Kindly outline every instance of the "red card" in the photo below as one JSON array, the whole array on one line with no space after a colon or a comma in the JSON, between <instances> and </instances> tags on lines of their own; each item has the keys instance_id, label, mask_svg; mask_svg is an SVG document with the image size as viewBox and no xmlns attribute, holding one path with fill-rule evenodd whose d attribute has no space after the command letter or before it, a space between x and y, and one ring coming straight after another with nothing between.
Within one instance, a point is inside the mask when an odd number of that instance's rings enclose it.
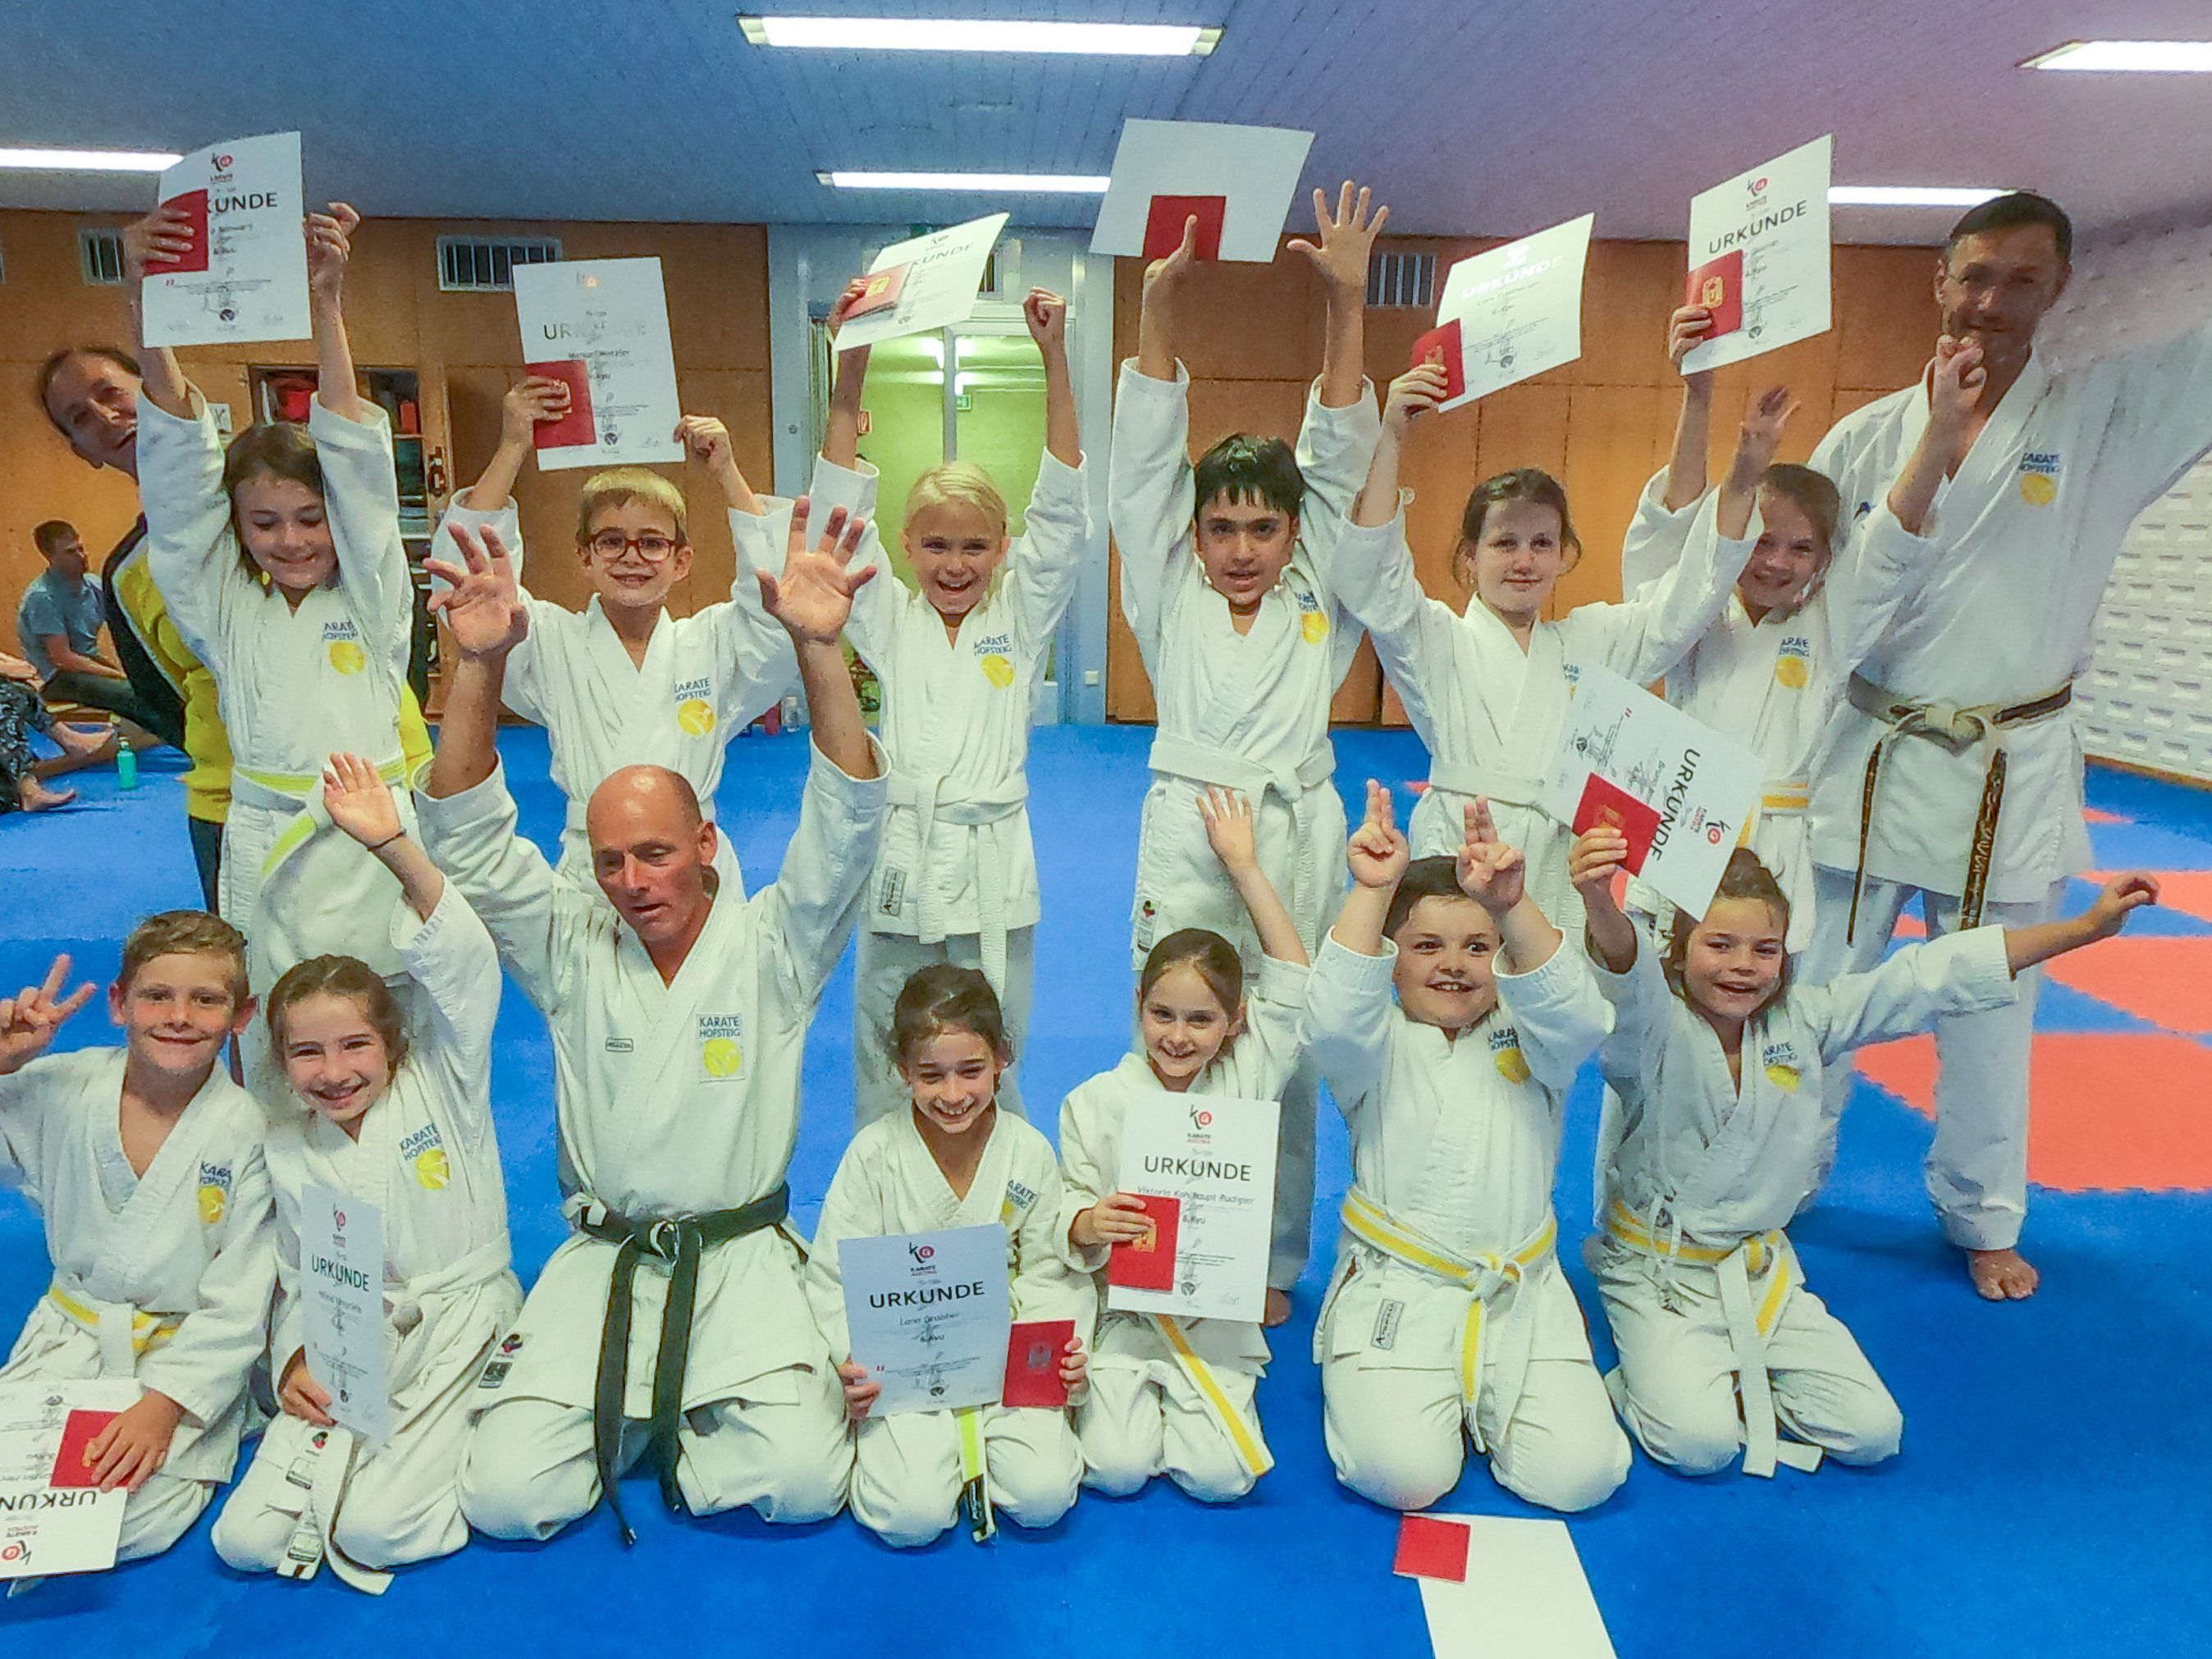
<instances>
[{"instance_id":1,"label":"red card","mask_svg":"<svg viewBox=\"0 0 2212 1659\"><path fill-rule=\"evenodd\" d=\"M1640 873L1661 820L1660 811L1593 772L1589 779L1576 811L1571 827L1577 836L1595 826L1606 825L1620 830L1627 838L1628 850L1622 866L1632 874Z\"/></svg>"},{"instance_id":2,"label":"red card","mask_svg":"<svg viewBox=\"0 0 2212 1659\"><path fill-rule=\"evenodd\" d=\"M1410 362L1414 367L1431 361L1439 362L1446 373L1446 401L1464 396L1466 390L1462 324L1455 319L1419 337L1413 343Z\"/></svg>"},{"instance_id":3,"label":"red card","mask_svg":"<svg viewBox=\"0 0 2212 1659\"><path fill-rule=\"evenodd\" d=\"M1180 1200L1168 1196L1142 1195L1150 1230L1142 1238L1113 1245L1108 1265L1108 1284L1132 1289L1169 1291L1175 1287L1176 1245L1179 1231Z\"/></svg>"},{"instance_id":4,"label":"red card","mask_svg":"<svg viewBox=\"0 0 2212 1659\"><path fill-rule=\"evenodd\" d=\"M909 267L902 265L866 276L861 295L843 315L846 321L894 307L899 299Z\"/></svg>"},{"instance_id":5,"label":"red card","mask_svg":"<svg viewBox=\"0 0 2212 1659\"><path fill-rule=\"evenodd\" d=\"M119 1413L73 1408L68 1416L49 1483L54 1488L90 1487L97 1483L84 1454L91 1443Z\"/></svg>"},{"instance_id":6,"label":"red card","mask_svg":"<svg viewBox=\"0 0 2212 1659\"><path fill-rule=\"evenodd\" d=\"M164 209L181 210L190 216L189 233L192 244L191 251L173 262L167 259L149 259L144 267L148 275L159 275L207 272L210 263L209 192L203 189L189 191L161 204Z\"/></svg>"},{"instance_id":7,"label":"red card","mask_svg":"<svg viewBox=\"0 0 2212 1659\"><path fill-rule=\"evenodd\" d=\"M1740 330L1743 325L1742 250L1734 250L1690 271L1686 283L1685 305L1706 308L1712 313L1711 328L1702 338L1706 342Z\"/></svg>"},{"instance_id":8,"label":"red card","mask_svg":"<svg viewBox=\"0 0 2212 1659\"><path fill-rule=\"evenodd\" d=\"M1060 1375L1067 1345L1074 1336L1073 1320L1018 1322L1012 1325L1001 1404L1009 1407L1065 1407L1068 1401L1068 1387Z\"/></svg>"},{"instance_id":9,"label":"red card","mask_svg":"<svg viewBox=\"0 0 2212 1659\"><path fill-rule=\"evenodd\" d=\"M1398 1575L1465 1583L1471 1537L1470 1529L1462 1522L1410 1514L1402 1516L1393 1571Z\"/></svg>"},{"instance_id":10,"label":"red card","mask_svg":"<svg viewBox=\"0 0 2212 1659\"><path fill-rule=\"evenodd\" d=\"M591 445L597 441L587 369L582 360L560 360L525 364L526 374L560 380L570 388L571 398L568 413L558 420L537 423L533 430L533 447L538 450Z\"/></svg>"},{"instance_id":11,"label":"red card","mask_svg":"<svg viewBox=\"0 0 2212 1659\"><path fill-rule=\"evenodd\" d=\"M1200 260L1218 260L1226 196L1154 196L1150 202L1143 253L1147 260L1165 258L1181 246L1187 221L1194 216L1198 221L1194 252Z\"/></svg>"}]
</instances>

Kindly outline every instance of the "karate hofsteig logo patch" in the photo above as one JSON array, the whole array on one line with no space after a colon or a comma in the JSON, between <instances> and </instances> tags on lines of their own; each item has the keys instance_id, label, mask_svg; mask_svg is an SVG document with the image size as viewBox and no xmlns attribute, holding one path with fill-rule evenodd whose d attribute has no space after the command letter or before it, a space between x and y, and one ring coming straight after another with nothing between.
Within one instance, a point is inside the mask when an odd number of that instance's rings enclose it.
<instances>
[{"instance_id":1,"label":"karate hofsteig logo patch","mask_svg":"<svg viewBox=\"0 0 2212 1659\"><path fill-rule=\"evenodd\" d=\"M1517 1030L1510 1025L1489 1033L1489 1043L1497 1071L1508 1082L1517 1085L1529 1082L1532 1073L1518 1042Z\"/></svg>"},{"instance_id":2,"label":"karate hofsteig logo patch","mask_svg":"<svg viewBox=\"0 0 2212 1659\"><path fill-rule=\"evenodd\" d=\"M1012 642L1010 635L1000 634L977 640L973 646L973 653L986 680L994 688L1003 690L1012 688L1017 677L1012 657Z\"/></svg>"},{"instance_id":3,"label":"karate hofsteig logo patch","mask_svg":"<svg viewBox=\"0 0 2212 1659\"><path fill-rule=\"evenodd\" d=\"M451 1162L435 1125L427 1125L402 1139L399 1152L420 1187L428 1191L441 1191L450 1185L452 1178Z\"/></svg>"},{"instance_id":4,"label":"karate hofsteig logo patch","mask_svg":"<svg viewBox=\"0 0 2212 1659\"><path fill-rule=\"evenodd\" d=\"M231 1166L204 1162L200 1164L197 1194L197 1204L201 1221L209 1225L219 1224L227 1213L234 1179Z\"/></svg>"},{"instance_id":5,"label":"karate hofsteig logo patch","mask_svg":"<svg viewBox=\"0 0 2212 1659\"><path fill-rule=\"evenodd\" d=\"M674 689L674 714L678 728L687 735L702 736L711 734L716 726L715 712L711 700L712 683L704 678L680 682Z\"/></svg>"},{"instance_id":6,"label":"karate hofsteig logo patch","mask_svg":"<svg viewBox=\"0 0 2212 1659\"><path fill-rule=\"evenodd\" d=\"M1802 1082L1802 1071L1793 1045L1784 1042L1767 1046L1762 1056L1762 1064L1768 1082L1785 1092L1795 1092Z\"/></svg>"},{"instance_id":7,"label":"karate hofsteig logo patch","mask_svg":"<svg viewBox=\"0 0 2212 1659\"><path fill-rule=\"evenodd\" d=\"M713 1015L702 1014L698 1018L698 1038L700 1044L700 1081L712 1083L726 1083L741 1079L744 1069L744 1020L741 1014Z\"/></svg>"},{"instance_id":8,"label":"karate hofsteig logo patch","mask_svg":"<svg viewBox=\"0 0 2212 1659\"><path fill-rule=\"evenodd\" d=\"M2058 493L2062 456L2057 452L2029 452L2022 457L2017 485L2022 500L2031 507L2040 508L2053 504Z\"/></svg>"},{"instance_id":9,"label":"karate hofsteig logo patch","mask_svg":"<svg viewBox=\"0 0 2212 1659\"><path fill-rule=\"evenodd\" d=\"M1789 690L1802 690L1809 682L1809 658L1811 645L1809 635L1788 635L1783 641L1774 670L1774 678L1778 684Z\"/></svg>"},{"instance_id":10,"label":"karate hofsteig logo patch","mask_svg":"<svg viewBox=\"0 0 2212 1659\"><path fill-rule=\"evenodd\" d=\"M1295 597L1300 613L1300 633L1302 640L1307 644L1318 645L1325 641L1329 632L1329 619L1316 596L1306 590L1295 590Z\"/></svg>"},{"instance_id":11,"label":"karate hofsteig logo patch","mask_svg":"<svg viewBox=\"0 0 2212 1659\"><path fill-rule=\"evenodd\" d=\"M325 624L323 635L328 662L337 672L349 677L363 673L368 665L366 652L359 641L357 630L350 621L335 621Z\"/></svg>"}]
</instances>

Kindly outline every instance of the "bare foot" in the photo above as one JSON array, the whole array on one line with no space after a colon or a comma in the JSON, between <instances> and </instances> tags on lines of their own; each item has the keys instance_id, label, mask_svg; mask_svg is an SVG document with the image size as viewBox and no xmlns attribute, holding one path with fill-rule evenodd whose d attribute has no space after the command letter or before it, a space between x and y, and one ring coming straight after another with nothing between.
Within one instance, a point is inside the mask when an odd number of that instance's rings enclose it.
<instances>
[{"instance_id":1,"label":"bare foot","mask_svg":"<svg viewBox=\"0 0 2212 1659\"><path fill-rule=\"evenodd\" d=\"M81 760L104 759L115 750L117 738L112 727L88 728L57 722L49 733L64 753Z\"/></svg>"},{"instance_id":2,"label":"bare foot","mask_svg":"<svg viewBox=\"0 0 2212 1659\"><path fill-rule=\"evenodd\" d=\"M1262 1323L1264 1328L1273 1328L1285 1324L1291 1314L1291 1301L1287 1292L1271 1287L1266 1292L1265 1304Z\"/></svg>"},{"instance_id":3,"label":"bare foot","mask_svg":"<svg viewBox=\"0 0 2212 1659\"><path fill-rule=\"evenodd\" d=\"M2034 1294L2040 1278L2036 1269L2014 1248L1983 1250L1969 1249L1966 1251L1970 1276L1978 1293L1986 1299L1996 1301L2026 1299Z\"/></svg>"},{"instance_id":4,"label":"bare foot","mask_svg":"<svg viewBox=\"0 0 2212 1659\"><path fill-rule=\"evenodd\" d=\"M48 810L67 805L77 798L75 789L49 790L34 776L27 775L19 780L17 793L21 809L26 811Z\"/></svg>"}]
</instances>

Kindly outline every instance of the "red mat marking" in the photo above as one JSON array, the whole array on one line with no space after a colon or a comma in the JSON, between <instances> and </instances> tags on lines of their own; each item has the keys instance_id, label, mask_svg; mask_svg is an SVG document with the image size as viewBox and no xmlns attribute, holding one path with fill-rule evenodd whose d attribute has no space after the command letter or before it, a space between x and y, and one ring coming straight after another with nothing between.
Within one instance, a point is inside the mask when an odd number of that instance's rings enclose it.
<instances>
[{"instance_id":1,"label":"red mat marking","mask_svg":"<svg viewBox=\"0 0 2212 1659\"><path fill-rule=\"evenodd\" d=\"M2084 807L2083 819L2089 823L2110 825L2122 825L2133 823L2134 820L2114 813L2099 809Z\"/></svg>"},{"instance_id":2,"label":"red mat marking","mask_svg":"<svg viewBox=\"0 0 2212 1659\"><path fill-rule=\"evenodd\" d=\"M2162 1034L2042 1034L2035 1037L2031 1079L2030 1179L2061 1191L2171 1190L2212 1191L2212 1112L2204 1103L2212 1082L2212 1052L2188 1038ZM1926 1118L1934 1116L1935 1048L1932 1036L1918 1036L1861 1052L1859 1071Z\"/></svg>"},{"instance_id":3,"label":"red mat marking","mask_svg":"<svg viewBox=\"0 0 2212 1659\"><path fill-rule=\"evenodd\" d=\"M2124 935L2053 960L2045 969L2057 981L2171 1031L2212 1035L2212 939Z\"/></svg>"}]
</instances>

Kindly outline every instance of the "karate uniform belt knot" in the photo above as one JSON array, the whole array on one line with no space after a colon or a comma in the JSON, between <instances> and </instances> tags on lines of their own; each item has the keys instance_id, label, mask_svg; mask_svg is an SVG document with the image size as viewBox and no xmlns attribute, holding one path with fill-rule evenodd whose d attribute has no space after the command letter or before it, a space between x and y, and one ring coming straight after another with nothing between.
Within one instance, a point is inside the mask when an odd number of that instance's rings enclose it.
<instances>
[{"instance_id":1,"label":"karate uniform belt knot","mask_svg":"<svg viewBox=\"0 0 2212 1659\"><path fill-rule=\"evenodd\" d=\"M635 1540L617 1495L618 1465L627 1389L633 1285L640 1261L647 1252L670 1269L670 1284L664 1308L653 1387L647 1458L657 1473L664 1501L672 1510L684 1508L676 1474L684 1388L702 1259L705 1248L780 1225L788 1215L789 1189L787 1182L763 1199L738 1207L701 1213L635 1219L622 1217L595 1200L586 1200L576 1213L577 1224L586 1234L618 1246L611 1273L594 1396L594 1451L603 1497L613 1511L625 1546Z\"/></svg>"},{"instance_id":2,"label":"karate uniform belt knot","mask_svg":"<svg viewBox=\"0 0 2212 1659\"><path fill-rule=\"evenodd\" d=\"M1850 706L1887 726L1869 750L1863 781L1858 855L1847 923L1847 943L1855 938L1856 915L1864 884L1878 780L1886 754L1898 742L1911 737L1932 740L1960 757L1980 746L1990 750L1981 799L1972 830L1958 927L1962 930L1979 926L2004 791L2008 758L2002 733L2008 729L2059 713L2070 703L2074 690L2070 682L2039 696L2016 703L1964 706L1945 700L1916 700L1889 690L1854 672L1848 681L1847 694Z\"/></svg>"},{"instance_id":3,"label":"karate uniform belt knot","mask_svg":"<svg viewBox=\"0 0 2212 1659\"><path fill-rule=\"evenodd\" d=\"M1156 736L1148 753L1147 766L1156 774L1181 777L1197 783L1236 790L1250 799L1256 816L1266 794L1272 791L1290 805L1293 817L1297 860L1292 883L1281 896L1304 935L1309 930L1308 908L1315 908L1314 927L1326 925L1325 900L1316 860L1310 792L1328 782L1336 769L1333 747L1325 738L1294 768L1270 769L1238 752L1191 739L1163 734Z\"/></svg>"},{"instance_id":4,"label":"karate uniform belt knot","mask_svg":"<svg viewBox=\"0 0 2212 1659\"><path fill-rule=\"evenodd\" d=\"M1469 1412L1469 1434L1478 1450L1488 1450L1472 1412L1479 1398L1489 1304L1508 1293L1554 1251L1557 1235L1556 1218L1548 1214L1534 1233L1509 1251L1483 1253L1472 1258L1461 1255L1397 1219L1355 1190L1347 1195L1340 1215L1344 1227L1357 1239L1392 1259L1452 1283L1469 1293L1460 1356L1460 1390ZM1497 1389L1499 1422L1509 1420L1520 1389L1516 1380L1509 1389L1502 1378Z\"/></svg>"},{"instance_id":5,"label":"karate uniform belt knot","mask_svg":"<svg viewBox=\"0 0 2212 1659\"><path fill-rule=\"evenodd\" d=\"M73 1280L66 1284L58 1277L50 1285L46 1298L64 1317L95 1339L100 1347L103 1376L133 1376L137 1358L167 1343L180 1328L185 1316L180 1313L155 1314L125 1304L108 1302L91 1296Z\"/></svg>"},{"instance_id":6,"label":"karate uniform belt knot","mask_svg":"<svg viewBox=\"0 0 2212 1659\"><path fill-rule=\"evenodd\" d=\"M991 787L975 790L952 799L943 798L950 781L941 775L894 772L887 781L889 806L911 808L917 816L915 894L918 943L941 943L947 936L939 915L935 884L930 880L931 837L937 822L975 827L1010 818L1024 809L1028 795L1025 775L1018 773ZM975 860L974 873L979 914L979 952L982 971L997 995L1006 994L1006 943L1005 875L994 842L987 836L973 838Z\"/></svg>"},{"instance_id":7,"label":"karate uniform belt knot","mask_svg":"<svg viewBox=\"0 0 2212 1659\"><path fill-rule=\"evenodd\" d=\"M1765 1356L1767 1341L1803 1275L1784 1231L1778 1228L1729 1246L1702 1246L1682 1240L1677 1228L1661 1232L1617 1199L1607 1213L1607 1236L1627 1249L1665 1262L1686 1262L1712 1268L1737 1373L1745 1436L1744 1473L1770 1478L1784 1456ZM1791 1447L1786 1457L1795 1467L1817 1467L1819 1451Z\"/></svg>"}]
</instances>

